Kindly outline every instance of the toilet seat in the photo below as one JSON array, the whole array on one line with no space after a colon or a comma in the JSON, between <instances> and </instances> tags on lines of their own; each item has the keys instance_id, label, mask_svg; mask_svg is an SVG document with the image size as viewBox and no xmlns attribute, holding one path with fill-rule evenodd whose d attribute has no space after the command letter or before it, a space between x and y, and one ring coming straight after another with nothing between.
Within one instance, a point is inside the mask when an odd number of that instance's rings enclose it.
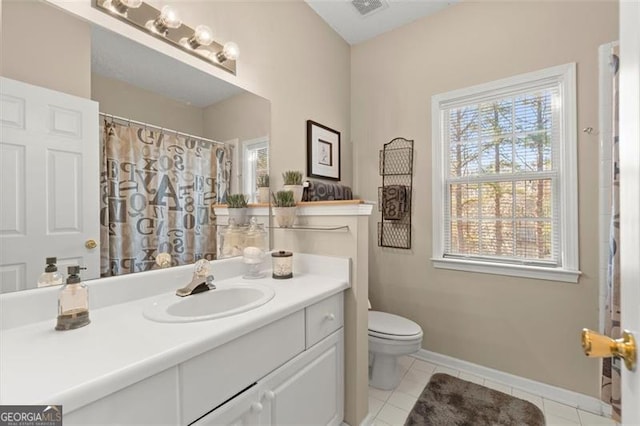
<instances>
[{"instance_id":1,"label":"toilet seat","mask_svg":"<svg viewBox=\"0 0 640 426\"><path fill-rule=\"evenodd\" d=\"M376 337L382 339L401 341L408 341L421 339L423 334L420 326L411 320L393 314L376 311L369 311L368 324L368 332L369 336Z\"/></svg>"}]
</instances>

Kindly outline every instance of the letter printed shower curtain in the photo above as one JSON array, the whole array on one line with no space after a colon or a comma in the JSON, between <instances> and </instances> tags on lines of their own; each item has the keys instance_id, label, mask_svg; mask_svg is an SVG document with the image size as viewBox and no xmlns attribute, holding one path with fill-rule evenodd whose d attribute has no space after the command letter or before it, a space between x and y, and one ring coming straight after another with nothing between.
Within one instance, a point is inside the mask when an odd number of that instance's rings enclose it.
<instances>
[{"instance_id":1,"label":"letter printed shower curtain","mask_svg":"<svg viewBox=\"0 0 640 426\"><path fill-rule=\"evenodd\" d=\"M167 252L172 256L172 265L190 264L201 258L213 260L216 255L216 233L215 218L211 206L216 201L216 155L218 150L230 151L229 147L172 133L149 129L131 124L123 125L105 119L102 135L101 210L101 276L119 275L152 269L158 253ZM224 152L226 158L231 158L231 152Z\"/></svg>"}]
</instances>

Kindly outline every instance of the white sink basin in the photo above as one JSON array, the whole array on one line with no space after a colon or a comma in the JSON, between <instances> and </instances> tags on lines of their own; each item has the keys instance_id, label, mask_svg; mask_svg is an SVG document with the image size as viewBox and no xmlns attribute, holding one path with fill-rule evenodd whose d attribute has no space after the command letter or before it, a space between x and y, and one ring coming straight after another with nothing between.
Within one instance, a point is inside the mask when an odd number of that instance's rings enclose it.
<instances>
[{"instance_id":1,"label":"white sink basin","mask_svg":"<svg viewBox=\"0 0 640 426\"><path fill-rule=\"evenodd\" d=\"M243 313L261 306L271 300L275 294L274 290L266 285L242 283L229 285L212 290L184 297L180 297L173 294L160 297L142 312L147 319L159 322L167 322L174 323L203 321L221 318Z\"/></svg>"}]
</instances>

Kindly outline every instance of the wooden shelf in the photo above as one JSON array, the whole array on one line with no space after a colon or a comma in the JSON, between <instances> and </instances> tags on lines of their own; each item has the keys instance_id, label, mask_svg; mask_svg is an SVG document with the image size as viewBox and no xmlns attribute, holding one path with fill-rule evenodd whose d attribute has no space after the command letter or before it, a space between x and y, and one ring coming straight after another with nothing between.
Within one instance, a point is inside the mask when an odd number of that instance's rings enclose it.
<instances>
[{"instance_id":1,"label":"wooden shelf","mask_svg":"<svg viewBox=\"0 0 640 426\"><path fill-rule=\"evenodd\" d=\"M273 229L289 230L316 231L348 231L350 226L346 225L330 225L326 226L318 225L311 225L307 226L301 225L295 225L292 227L285 227L273 226L268 228Z\"/></svg>"},{"instance_id":2,"label":"wooden shelf","mask_svg":"<svg viewBox=\"0 0 640 426\"><path fill-rule=\"evenodd\" d=\"M364 204L365 202L364 200L356 199L354 200L337 200L319 201L305 202L297 203L296 206L299 207L327 206L337 205L341 206L346 205L353 205ZM251 208L258 208L269 207L270 203L251 203L246 207ZM227 208L227 204L212 204L213 207Z\"/></svg>"}]
</instances>

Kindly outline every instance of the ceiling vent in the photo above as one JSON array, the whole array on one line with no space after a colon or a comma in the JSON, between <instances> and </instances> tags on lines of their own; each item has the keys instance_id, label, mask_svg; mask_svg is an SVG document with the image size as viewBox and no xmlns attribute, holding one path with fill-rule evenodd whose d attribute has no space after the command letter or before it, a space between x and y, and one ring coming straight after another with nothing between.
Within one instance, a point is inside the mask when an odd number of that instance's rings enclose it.
<instances>
[{"instance_id":1,"label":"ceiling vent","mask_svg":"<svg viewBox=\"0 0 640 426\"><path fill-rule=\"evenodd\" d=\"M388 3L384 0L352 0L351 2L353 5L362 16L368 16L376 12L384 9L388 7Z\"/></svg>"}]
</instances>

